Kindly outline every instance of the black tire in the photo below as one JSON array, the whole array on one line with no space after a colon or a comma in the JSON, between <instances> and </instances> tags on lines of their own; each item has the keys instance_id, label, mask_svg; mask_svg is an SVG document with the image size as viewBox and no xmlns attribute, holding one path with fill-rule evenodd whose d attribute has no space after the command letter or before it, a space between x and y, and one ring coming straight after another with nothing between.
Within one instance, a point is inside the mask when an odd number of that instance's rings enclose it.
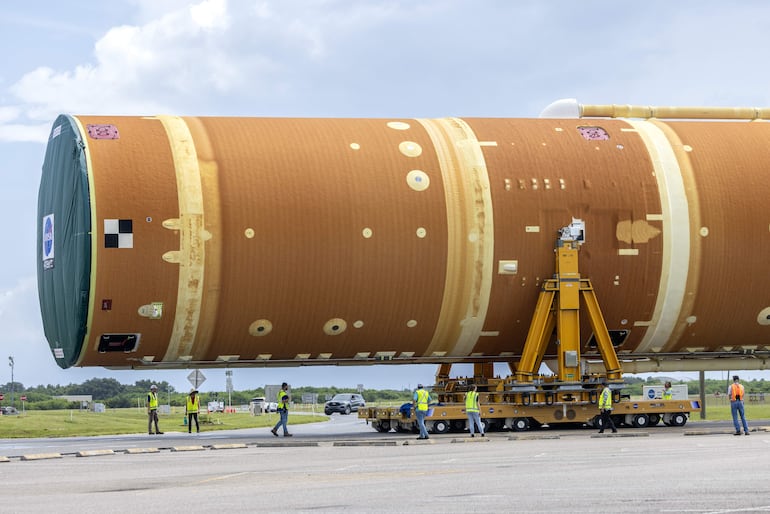
<instances>
[{"instance_id":1,"label":"black tire","mask_svg":"<svg viewBox=\"0 0 770 514\"><path fill-rule=\"evenodd\" d=\"M650 423L649 416L646 414L641 413L639 414L634 414L632 420L632 424L634 428L644 428L648 427Z\"/></svg>"},{"instance_id":2,"label":"black tire","mask_svg":"<svg viewBox=\"0 0 770 514\"><path fill-rule=\"evenodd\" d=\"M685 425L687 421L687 417L686 414L682 413L675 413L671 416L671 420L670 422L672 426L675 426L680 427Z\"/></svg>"},{"instance_id":3,"label":"black tire","mask_svg":"<svg viewBox=\"0 0 770 514\"><path fill-rule=\"evenodd\" d=\"M489 420L485 419L481 419L481 423L485 434L490 430L491 426L491 424Z\"/></svg>"},{"instance_id":4,"label":"black tire","mask_svg":"<svg viewBox=\"0 0 770 514\"><path fill-rule=\"evenodd\" d=\"M465 430L465 426L466 424L464 420L456 419L450 421L450 428L452 432L461 432Z\"/></svg>"},{"instance_id":5,"label":"black tire","mask_svg":"<svg viewBox=\"0 0 770 514\"><path fill-rule=\"evenodd\" d=\"M527 418L514 418L511 427L513 431L519 432L523 432L529 430L530 426L529 419Z\"/></svg>"},{"instance_id":6,"label":"black tire","mask_svg":"<svg viewBox=\"0 0 770 514\"><path fill-rule=\"evenodd\" d=\"M603 426L603 422L602 417L598 415L593 418L592 419L591 423L594 428L602 430Z\"/></svg>"},{"instance_id":7,"label":"black tire","mask_svg":"<svg viewBox=\"0 0 770 514\"><path fill-rule=\"evenodd\" d=\"M325 410L325 414L327 415L331 415L333 412L329 410Z\"/></svg>"},{"instance_id":8,"label":"black tire","mask_svg":"<svg viewBox=\"0 0 770 514\"><path fill-rule=\"evenodd\" d=\"M436 420L433 424L433 433L438 434L443 434L449 432L450 428L450 423L446 420Z\"/></svg>"},{"instance_id":9,"label":"black tire","mask_svg":"<svg viewBox=\"0 0 770 514\"><path fill-rule=\"evenodd\" d=\"M649 414L649 426L653 426L657 425L660 421L661 417L659 414Z\"/></svg>"},{"instance_id":10,"label":"black tire","mask_svg":"<svg viewBox=\"0 0 770 514\"><path fill-rule=\"evenodd\" d=\"M351 408L349 405L345 407L344 415L349 415L351 412Z\"/></svg>"},{"instance_id":11,"label":"black tire","mask_svg":"<svg viewBox=\"0 0 770 514\"><path fill-rule=\"evenodd\" d=\"M382 433L386 433L390 431L391 430L391 426L390 421L384 420L383 420L378 423L375 423L374 426L375 430Z\"/></svg>"}]
</instances>

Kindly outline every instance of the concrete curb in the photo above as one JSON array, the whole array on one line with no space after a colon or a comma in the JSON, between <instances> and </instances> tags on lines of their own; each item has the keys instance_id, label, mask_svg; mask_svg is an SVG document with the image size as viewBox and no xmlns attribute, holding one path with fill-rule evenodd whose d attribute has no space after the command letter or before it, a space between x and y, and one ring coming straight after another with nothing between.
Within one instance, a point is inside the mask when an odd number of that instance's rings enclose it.
<instances>
[{"instance_id":1,"label":"concrete curb","mask_svg":"<svg viewBox=\"0 0 770 514\"><path fill-rule=\"evenodd\" d=\"M611 438L626 437L649 437L649 433L631 432L620 432L616 433L612 433L596 434L591 435L591 438L608 438L613 437Z\"/></svg>"},{"instance_id":2,"label":"concrete curb","mask_svg":"<svg viewBox=\"0 0 770 514\"><path fill-rule=\"evenodd\" d=\"M125 453L130 454L140 454L155 453L159 453L161 449L157 448L129 448L125 450Z\"/></svg>"},{"instance_id":3,"label":"concrete curb","mask_svg":"<svg viewBox=\"0 0 770 514\"><path fill-rule=\"evenodd\" d=\"M314 441L308 441L304 442L300 441L293 441L291 442L259 442L253 445L259 447L307 447L312 446L316 447L319 446L319 443Z\"/></svg>"},{"instance_id":4,"label":"concrete curb","mask_svg":"<svg viewBox=\"0 0 770 514\"><path fill-rule=\"evenodd\" d=\"M475 443L490 442L492 441L488 438L484 437L474 438L467 437L463 438L455 438L450 441L450 443Z\"/></svg>"},{"instance_id":5,"label":"concrete curb","mask_svg":"<svg viewBox=\"0 0 770 514\"><path fill-rule=\"evenodd\" d=\"M173 452L198 451L202 451L206 448L202 446L178 446L176 447L172 447L169 449Z\"/></svg>"},{"instance_id":6,"label":"concrete curb","mask_svg":"<svg viewBox=\"0 0 770 514\"><path fill-rule=\"evenodd\" d=\"M333 442L332 447L344 446L397 446L397 442L393 440L384 440L382 441L337 441Z\"/></svg>"},{"instance_id":7,"label":"concrete curb","mask_svg":"<svg viewBox=\"0 0 770 514\"><path fill-rule=\"evenodd\" d=\"M62 455L59 453L41 453L43 454L38 454L22 455L21 458L22 461L44 460L47 459L55 459L62 458Z\"/></svg>"},{"instance_id":8,"label":"concrete curb","mask_svg":"<svg viewBox=\"0 0 770 514\"><path fill-rule=\"evenodd\" d=\"M561 436L554 434L543 434L541 435L517 435L509 436L507 440L544 440L557 439L561 439Z\"/></svg>"},{"instance_id":9,"label":"concrete curb","mask_svg":"<svg viewBox=\"0 0 770 514\"><path fill-rule=\"evenodd\" d=\"M236 449L247 448L247 445L244 443L229 443L225 444L215 444L210 446L210 449L215 450L232 449Z\"/></svg>"},{"instance_id":10,"label":"concrete curb","mask_svg":"<svg viewBox=\"0 0 770 514\"><path fill-rule=\"evenodd\" d=\"M690 430L683 433L684 436L693 436L714 435L729 435L733 434L734 430Z\"/></svg>"},{"instance_id":11,"label":"concrete curb","mask_svg":"<svg viewBox=\"0 0 770 514\"><path fill-rule=\"evenodd\" d=\"M734 429L722 430L708 430L702 429L700 430L695 430L685 431L683 435L688 436L711 435L734 435ZM767 432L769 427L757 427L755 428L750 428L748 432Z\"/></svg>"},{"instance_id":12,"label":"concrete curb","mask_svg":"<svg viewBox=\"0 0 770 514\"><path fill-rule=\"evenodd\" d=\"M92 450L80 451L76 453L76 457L88 457L108 455L113 455L115 454L114 450L110 449L106 449L104 450Z\"/></svg>"},{"instance_id":13,"label":"concrete curb","mask_svg":"<svg viewBox=\"0 0 770 514\"><path fill-rule=\"evenodd\" d=\"M403 445L405 446L410 445L420 445L435 444L435 441L432 439L426 439L428 440L423 439L423 440L404 441Z\"/></svg>"}]
</instances>

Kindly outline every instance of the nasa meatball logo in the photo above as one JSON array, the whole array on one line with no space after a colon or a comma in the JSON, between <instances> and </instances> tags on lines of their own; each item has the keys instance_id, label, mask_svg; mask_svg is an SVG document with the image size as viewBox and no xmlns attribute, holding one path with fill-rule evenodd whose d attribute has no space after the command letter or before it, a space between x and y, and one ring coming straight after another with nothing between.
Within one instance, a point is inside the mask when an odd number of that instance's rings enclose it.
<instances>
[{"instance_id":1,"label":"nasa meatball logo","mask_svg":"<svg viewBox=\"0 0 770 514\"><path fill-rule=\"evenodd\" d=\"M42 244L42 257L44 269L52 269L54 266L54 215L51 214L44 217L43 221Z\"/></svg>"}]
</instances>

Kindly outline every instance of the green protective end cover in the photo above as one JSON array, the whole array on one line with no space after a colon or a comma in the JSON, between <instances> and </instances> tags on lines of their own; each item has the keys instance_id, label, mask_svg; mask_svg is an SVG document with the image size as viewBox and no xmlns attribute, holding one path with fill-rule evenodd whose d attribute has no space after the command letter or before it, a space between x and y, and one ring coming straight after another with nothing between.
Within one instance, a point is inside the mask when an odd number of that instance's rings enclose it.
<instances>
[{"instance_id":1,"label":"green protective end cover","mask_svg":"<svg viewBox=\"0 0 770 514\"><path fill-rule=\"evenodd\" d=\"M39 296L44 332L57 364L62 368L69 368L78 362L87 332L91 266L91 210L87 162L83 137L73 117L61 114L54 123L48 142L39 190L38 203L37 271Z\"/></svg>"}]
</instances>

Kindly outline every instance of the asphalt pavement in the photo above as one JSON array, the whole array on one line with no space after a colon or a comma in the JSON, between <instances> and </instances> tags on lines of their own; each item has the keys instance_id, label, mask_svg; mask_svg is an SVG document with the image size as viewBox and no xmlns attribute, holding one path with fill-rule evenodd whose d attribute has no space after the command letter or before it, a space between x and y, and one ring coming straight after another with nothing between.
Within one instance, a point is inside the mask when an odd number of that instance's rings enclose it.
<instances>
[{"instance_id":1,"label":"asphalt pavement","mask_svg":"<svg viewBox=\"0 0 770 514\"><path fill-rule=\"evenodd\" d=\"M158 511L167 512L195 512L213 509L241 512L528 512L770 512L770 468L767 464L770 422L753 421L751 436L733 436L730 422L690 422L684 427L621 428L617 434L598 434L592 429L544 429L525 432L493 432L486 438L470 438L465 434L436 435L424 442L409 434L380 434L354 416L333 415L330 422L292 426L293 438L273 437L268 428L195 434L173 433L82 438L2 440L0 454L7 458L0 466L6 501L0 511L73 513Z\"/></svg>"}]
</instances>

